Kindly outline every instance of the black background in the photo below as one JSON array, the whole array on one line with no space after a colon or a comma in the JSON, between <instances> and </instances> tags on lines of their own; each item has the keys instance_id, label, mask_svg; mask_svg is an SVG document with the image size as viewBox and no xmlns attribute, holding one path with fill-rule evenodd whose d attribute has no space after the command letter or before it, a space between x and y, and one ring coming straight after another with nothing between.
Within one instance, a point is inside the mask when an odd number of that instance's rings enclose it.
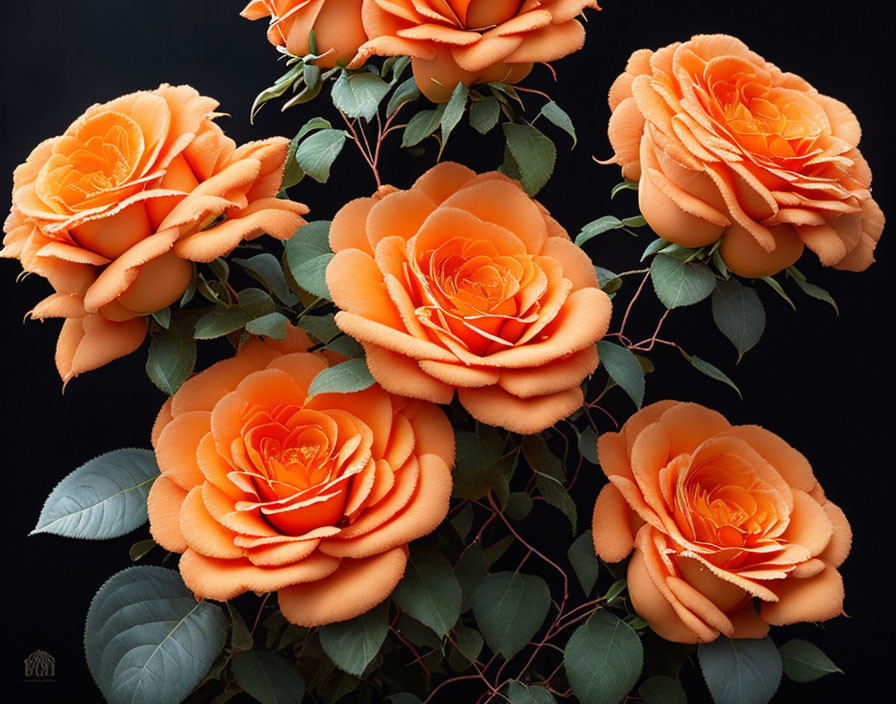
<instances>
[{"instance_id":1,"label":"black background","mask_svg":"<svg viewBox=\"0 0 896 704\"><path fill-rule=\"evenodd\" d=\"M780 434L809 457L828 494L846 510L855 531L854 550L842 570L847 584L846 617L824 625L782 629L772 635L780 643L795 635L812 638L848 673L805 686L784 685L777 701L877 701L886 698L892 679L887 669L893 653L893 506L891 324L892 242L885 233L875 267L860 275L824 270L808 255L801 270L836 296L842 315L794 290L798 314L761 283L769 320L766 338L735 368L736 353L713 327L708 303L672 315L668 335L731 373L745 393L745 401L690 369L673 350L655 356L660 372L648 379L648 401L672 397L712 405L736 423L759 423ZM15 285L16 262L2 263L2 480L0 504L3 520L0 573L8 590L0 615L4 644L1 690L15 702L100 701L83 659L80 634L90 598L106 577L129 565L127 547L147 532L104 543L83 543L50 536L27 537L47 493L68 472L99 453L124 446L147 447L152 420L164 397L143 377L144 350L72 382L63 396L52 358L59 323L22 323L23 314L50 290L37 276ZM10 173L40 140L59 134L90 104L163 83L188 83L221 101L224 128L239 142L281 134L292 136L304 121L326 109L325 99L284 113L271 104L250 127L247 114L254 96L281 73L261 24L239 19L240 0L84 0L5 3L2 34L4 104L0 172ZM737 34L759 53L851 106L864 126L862 149L874 169L876 198L892 214L894 181L890 22L873 1L763 0L732 4L699 0L663 2L605 0L603 13L589 13L587 46L582 52L556 64L560 82L552 84L547 70L538 69L525 85L548 90L574 117L580 140L574 152L563 133L552 133L561 149L556 176L539 197L573 234L587 221L606 214L633 215L637 206L631 193L609 202L608 189L620 180L617 167L599 167L590 156L608 157L606 91L633 49L658 47L703 31ZM349 144L335 166L336 180L325 186L306 181L293 190L293 197L309 204L316 219L330 218L343 202L373 190L371 176ZM445 154L481 170L496 167L502 154L497 135L484 138L461 126ZM647 242L607 234L598 245L599 263L616 271L631 267ZM397 138L387 152L386 180L404 188L434 161L432 148L419 160L399 152ZM25 682L22 660L39 647L56 656L55 683ZM584 517L601 481L589 475L577 488ZM649 337L659 309L646 304L635 321ZM622 395L608 401L622 420L631 410ZM568 534L556 516L548 516L555 537L566 541ZM221 350L206 350L204 365ZM700 683L694 678L691 689L700 698Z\"/></svg>"}]
</instances>

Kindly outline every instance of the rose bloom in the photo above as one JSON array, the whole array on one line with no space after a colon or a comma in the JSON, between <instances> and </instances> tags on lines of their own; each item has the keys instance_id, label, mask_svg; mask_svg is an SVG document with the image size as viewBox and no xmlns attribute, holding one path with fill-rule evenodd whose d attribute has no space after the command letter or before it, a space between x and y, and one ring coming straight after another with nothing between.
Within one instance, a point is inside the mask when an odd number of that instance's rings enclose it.
<instances>
[{"instance_id":1,"label":"rose bloom","mask_svg":"<svg viewBox=\"0 0 896 704\"><path fill-rule=\"evenodd\" d=\"M363 0L363 23L370 40L363 45L352 67L357 67L370 55L393 56L406 55L412 57L414 75L420 91L435 103L448 100L459 81L469 85L488 82L517 83L528 75L534 63L557 60L582 48L585 37L584 27L575 18L586 8L599 9L595 0Z\"/></svg>"},{"instance_id":2,"label":"rose bloom","mask_svg":"<svg viewBox=\"0 0 896 704\"><path fill-rule=\"evenodd\" d=\"M6 235L1 256L19 259L25 271L45 277L56 291L30 311L34 318L65 317L56 352L56 364L64 381L132 352L143 342L147 329L146 316L179 300L191 281L194 262L208 262L231 252L240 242L266 233L286 240L304 223L305 205L277 198L289 142L280 137L237 147L213 121L218 103L187 86L162 86L155 91L134 93L90 108L59 137L44 141L15 172L12 210L4 226Z\"/></svg>"},{"instance_id":3,"label":"rose bloom","mask_svg":"<svg viewBox=\"0 0 896 704\"><path fill-rule=\"evenodd\" d=\"M762 638L770 626L831 619L841 614L845 590L838 569L851 547L851 528L841 509L827 499L806 458L776 435L756 426L731 426L720 414L696 404L664 401L645 408L630 418L620 432L603 434L598 441L599 464L610 480L598 497L594 511L593 535L597 554L607 562L619 562L633 552L627 571L628 590L635 610L661 638L682 643L710 642L722 633L731 638ZM753 608L754 597L762 603L760 609Z\"/></svg>"},{"instance_id":4,"label":"rose bloom","mask_svg":"<svg viewBox=\"0 0 896 704\"><path fill-rule=\"evenodd\" d=\"M386 187L373 197L351 201L336 214L330 232L330 246L336 254L326 269L327 285L340 312L335 316L338 327L364 344L371 374L390 392L447 405L457 391L460 402L479 421L521 433L537 433L577 410L583 404L582 382L599 365L595 343L605 334L611 315L611 301L599 287L592 262L542 206L526 195L518 183L497 172L478 175L460 164L445 162L428 171L407 192Z\"/></svg>"},{"instance_id":5,"label":"rose bloom","mask_svg":"<svg viewBox=\"0 0 896 704\"><path fill-rule=\"evenodd\" d=\"M797 262L806 246L817 254L822 264L853 271L865 270L874 260L873 252L884 225L884 216L870 194L871 171L857 148L862 131L853 113L843 103L823 95L800 77L783 71L751 51L741 41L725 35L709 35L668 46L656 52L643 50L633 53L626 70L611 87L609 137L616 154L612 161L621 165L625 178L639 182L640 209L654 231L661 237L685 247L700 247L720 242L720 253L729 270L746 277L769 276Z\"/></svg>"},{"instance_id":6,"label":"rose bloom","mask_svg":"<svg viewBox=\"0 0 896 704\"><path fill-rule=\"evenodd\" d=\"M322 57L312 62L324 69L347 65L355 56L359 47L367 40L361 17L362 0L252 0L240 14L250 20L271 18L267 34L268 39L274 46L285 47L288 52L296 56L304 56L311 53L310 36L313 30L317 52Z\"/></svg>"},{"instance_id":7,"label":"rose bloom","mask_svg":"<svg viewBox=\"0 0 896 704\"><path fill-rule=\"evenodd\" d=\"M148 502L150 526L154 539L167 550L182 553L179 569L186 584L198 597L226 601L244 592L278 592L281 612L292 623L309 627L349 619L368 611L388 597L406 570L408 542L431 532L447 515L452 486L451 471L455 452L453 430L444 413L434 404L392 396L376 386L357 393L308 396L309 383L329 365L321 355L306 352L310 344L305 334L293 328L283 344L254 338L231 357L190 378L162 409L153 431L153 443L161 474L152 487Z\"/></svg>"}]
</instances>

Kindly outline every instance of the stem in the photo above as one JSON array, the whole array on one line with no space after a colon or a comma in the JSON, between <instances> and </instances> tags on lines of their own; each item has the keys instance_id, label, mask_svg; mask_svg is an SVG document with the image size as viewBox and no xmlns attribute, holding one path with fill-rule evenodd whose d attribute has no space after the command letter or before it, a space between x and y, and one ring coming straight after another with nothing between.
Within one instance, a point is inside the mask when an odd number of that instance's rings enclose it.
<instances>
[{"instance_id":1,"label":"stem","mask_svg":"<svg viewBox=\"0 0 896 704\"><path fill-rule=\"evenodd\" d=\"M638 299L644 288L650 275L648 271L644 276L638 289L628 306L624 315L620 329L618 333L620 337L623 335L629 316L637 299Z\"/></svg>"},{"instance_id":2,"label":"stem","mask_svg":"<svg viewBox=\"0 0 896 704\"><path fill-rule=\"evenodd\" d=\"M249 635L254 635L256 629L258 625L263 611L272 593L267 593L262 601L257 614L251 630Z\"/></svg>"},{"instance_id":3,"label":"stem","mask_svg":"<svg viewBox=\"0 0 896 704\"><path fill-rule=\"evenodd\" d=\"M382 186L377 168L369 149L369 144L365 133L362 128L356 128L354 121L349 119L346 115L340 112L340 114L347 126L356 144L364 159L372 171L378 187Z\"/></svg>"}]
</instances>

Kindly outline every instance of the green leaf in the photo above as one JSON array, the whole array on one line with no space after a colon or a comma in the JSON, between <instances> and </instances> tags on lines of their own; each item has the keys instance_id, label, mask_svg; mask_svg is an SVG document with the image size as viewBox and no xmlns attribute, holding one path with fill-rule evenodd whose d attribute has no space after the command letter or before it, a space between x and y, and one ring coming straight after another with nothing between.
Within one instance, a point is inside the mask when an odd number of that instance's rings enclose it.
<instances>
[{"instance_id":1,"label":"green leaf","mask_svg":"<svg viewBox=\"0 0 896 704\"><path fill-rule=\"evenodd\" d=\"M473 594L472 603L474 615L486 642L492 650L510 659L526 646L542 626L549 610L551 598L549 588L541 578L520 573L501 572L486 576Z\"/></svg>"},{"instance_id":2,"label":"green leaf","mask_svg":"<svg viewBox=\"0 0 896 704\"><path fill-rule=\"evenodd\" d=\"M656 294L662 303L668 308L672 309L696 304L711 295L716 285L716 279L709 267L702 263L689 263L665 254L659 254L653 259L650 269L651 277Z\"/></svg>"},{"instance_id":3,"label":"green leaf","mask_svg":"<svg viewBox=\"0 0 896 704\"><path fill-rule=\"evenodd\" d=\"M479 499L487 494L496 484L496 478L493 468L501 456L504 439L498 431L489 427L482 427L478 433L456 430L455 437L457 454L453 477L453 496L457 498Z\"/></svg>"},{"instance_id":4,"label":"green leaf","mask_svg":"<svg viewBox=\"0 0 896 704\"><path fill-rule=\"evenodd\" d=\"M421 700L416 695L408 693L398 693L388 696L385 700L384 704L421 704Z\"/></svg>"},{"instance_id":5,"label":"green leaf","mask_svg":"<svg viewBox=\"0 0 896 704\"><path fill-rule=\"evenodd\" d=\"M414 645L432 650L441 650L443 645L442 640L436 633L429 628L407 614L402 613L395 627L401 635L409 642Z\"/></svg>"},{"instance_id":6,"label":"green leaf","mask_svg":"<svg viewBox=\"0 0 896 704\"><path fill-rule=\"evenodd\" d=\"M644 372L634 353L622 346L602 339L597 344L599 358L602 365L606 370L612 380L626 392L639 410L643 405L645 390L645 377Z\"/></svg>"},{"instance_id":7,"label":"green leaf","mask_svg":"<svg viewBox=\"0 0 896 704\"><path fill-rule=\"evenodd\" d=\"M787 294L779 282L771 276L761 278L767 284L782 298L790 305L793 310L797 310L795 304L791 298Z\"/></svg>"},{"instance_id":8,"label":"green leaf","mask_svg":"<svg viewBox=\"0 0 896 704\"><path fill-rule=\"evenodd\" d=\"M394 56L386 59L384 62L382 70L382 76L387 77L391 73L394 81L399 80L407 67L410 65L411 61L410 57L406 56Z\"/></svg>"},{"instance_id":9,"label":"green leaf","mask_svg":"<svg viewBox=\"0 0 896 704\"><path fill-rule=\"evenodd\" d=\"M197 351L194 336L194 320L192 316L179 314L172 318L167 329L159 328L151 330L151 340L146 363L146 373L155 386L172 397L193 372L197 358Z\"/></svg>"},{"instance_id":10,"label":"green leaf","mask_svg":"<svg viewBox=\"0 0 896 704\"><path fill-rule=\"evenodd\" d=\"M390 85L374 74L369 72L351 72L343 71L333 86L331 92L333 102L337 109L349 117L360 118L370 121L376 114L380 103L389 91Z\"/></svg>"},{"instance_id":11,"label":"green leaf","mask_svg":"<svg viewBox=\"0 0 896 704\"><path fill-rule=\"evenodd\" d=\"M466 503L449 521L452 526L462 541L466 541L468 535L472 527L473 521L475 516L472 504Z\"/></svg>"},{"instance_id":12,"label":"green leaf","mask_svg":"<svg viewBox=\"0 0 896 704\"><path fill-rule=\"evenodd\" d=\"M664 676L655 676L645 681L639 688L639 694L646 704L687 704L687 700L685 692L680 684L674 679Z\"/></svg>"},{"instance_id":13,"label":"green leaf","mask_svg":"<svg viewBox=\"0 0 896 704\"><path fill-rule=\"evenodd\" d=\"M212 339L224 336L243 328L251 321L274 312L276 306L270 296L264 291L254 288L249 288L239 292L239 305L219 307L204 315L196 323L194 334L195 339Z\"/></svg>"},{"instance_id":14,"label":"green leaf","mask_svg":"<svg viewBox=\"0 0 896 704\"><path fill-rule=\"evenodd\" d=\"M782 676L782 659L771 638L732 640L723 635L711 643L701 643L698 648L698 657L705 680L716 704L768 704L777 690Z\"/></svg>"},{"instance_id":15,"label":"green leaf","mask_svg":"<svg viewBox=\"0 0 896 704\"><path fill-rule=\"evenodd\" d=\"M639 228L646 227L648 224L646 219L643 215L635 216L623 219L622 222L625 227L634 228Z\"/></svg>"},{"instance_id":16,"label":"green leaf","mask_svg":"<svg viewBox=\"0 0 896 704\"><path fill-rule=\"evenodd\" d=\"M322 72L319 66L309 63L305 63L303 67L303 78L306 85L309 89L315 89L321 81L321 76Z\"/></svg>"},{"instance_id":17,"label":"green leaf","mask_svg":"<svg viewBox=\"0 0 896 704\"><path fill-rule=\"evenodd\" d=\"M254 643L253 637L238 610L228 601L227 606L231 621L231 645L239 650L249 650L253 647Z\"/></svg>"},{"instance_id":18,"label":"green leaf","mask_svg":"<svg viewBox=\"0 0 896 704\"><path fill-rule=\"evenodd\" d=\"M266 336L272 339L281 341L285 339L289 322L288 318L279 312L273 312L253 320L246 324L245 328L249 333L259 336Z\"/></svg>"},{"instance_id":19,"label":"green leaf","mask_svg":"<svg viewBox=\"0 0 896 704\"><path fill-rule=\"evenodd\" d=\"M299 302L299 297L289 289L280 261L270 253L261 253L247 259L234 258L233 262L239 265L281 301L288 306L296 306Z\"/></svg>"},{"instance_id":20,"label":"green leaf","mask_svg":"<svg viewBox=\"0 0 896 704\"><path fill-rule=\"evenodd\" d=\"M323 85L323 80L311 86L306 86L283 105L280 111L284 111L296 105L307 103L316 98L321 92Z\"/></svg>"},{"instance_id":21,"label":"green leaf","mask_svg":"<svg viewBox=\"0 0 896 704\"><path fill-rule=\"evenodd\" d=\"M599 465L596 446L597 446L597 434L592 425L589 425L579 434L578 445L581 455L589 462L595 465Z\"/></svg>"},{"instance_id":22,"label":"green leaf","mask_svg":"<svg viewBox=\"0 0 896 704\"><path fill-rule=\"evenodd\" d=\"M347 335L341 335L327 344L324 348L325 349L341 354L349 358L361 358L365 356L365 352L363 346L353 338Z\"/></svg>"},{"instance_id":23,"label":"green leaf","mask_svg":"<svg viewBox=\"0 0 896 704\"><path fill-rule=\"evenodd\" d=\"M567 552L568 559L573 568L586 596L590 596L596 584L599 572L599 564L597 559L591 530L587 530L572 543Z\"/></svg>"},{"instance_id":24,"label":"green leaf","mask_svg":"<svg viewBox=\"0 0 896 704\"><path fill-rule=\"evenodd\" d=\"M662 238L657 238L650 243L645 249L641 256L640 261L642 262L649 257L672 246L673 244Z\"/></svg>"},{"instance_id":25,"label":"green leaf","mask_svg":"<svg viewBox=\"0 0 896 704\"><path fill-rule=\"evenodd\" d=\"M753 288L742 285L734 278L719 282L712 295L712 305L713 317L717 327L732 343L738 351L739 359L759 342L765 329L766 319L764 308L756 292Z\"/></svg>"},{"instance_id":26,"label":"green leaf","mask_svg":"<svg viewBox=\"0 0 896 704\"><path fill-rule=\"evenodd\" d=\"M30 534L48 533L71 538L101 540L118 537L134 530L147 521L146 501L152 484L160 474L152 451L139 449L122 449L100 455L79 467L57 484L44 503L37 525Z\"/></svg>"},{"instance_id":27,"label":"green leaf","mask_svg":"<svg viewBox=\"0 0 896 704\"><path fill-rule=\"evenodd\" d=\"M129 550L129 556L132 561L137 562L149 553L157 544L154 539L150 539L139 541L131 546Z\"/></svg>"},{"instance_id":28,"label":"green leaf","mask_svg":"<svg viewBox=\"0 0 896 704\"><path fill-rule=\"evenodd\" d=\"M154 312L150 315L162 328L167 329L169 328L171 319L171 311L169 307L166 307L162 309Z\"/></svg>"},{"instance_id":29,"label":"green leaf","mask_svg":"<svg viewBox=\"0 0 896 704\"><path fill-rule=\"evenodd\" d=\"M405 612L430 628L442 638L457 622L461 614L462 592L451 563L444 557L433 550L423 548L412 552L405 574L393 593L393 600Z\"/></svg>"},{"instance_id":30,"label":"green leaf","mask_svg":"<svg viewBox=\"0 0 896 704\"><path fill-rule=\"evenodd\" d=\"M276 80L274 85L264 90L256 97L250 110L250 124L254 122L254 119L260 109L266 102L284 95L289 88L298 80L302 77L302 64L295 65L286 73Z\"/></svg>"},{"instance_id":31,"label":"green leaf","mask_svg":"<svg viewBox=\"0 0 896 704\"><path fill-rule=\"evenodd\" d=\"M712 254L712 260L720 274L727 280L731 277L731 274L721 255L720 249L715 249Z\"/></svg>"},{"instance_id":32,"label":"green leaf","mask_svg":"<svg viewBox=\"0 0 896 704\"><path fill-rule=\"evenodd\" d=\"M386 112L387 117L391 117L401 106L417 99L421 94L417 87L415 78L411 77L398 86L388 102Z\"/></svg>"},{"instance_id":33,"label":"green leaf","mask_svg":"<svg viewBox=\"0 0 896 704\"><path fill-rule=\"evenodd\" d=\"M84 638L86 656L90 672L109 704L159 704L182 701L205 677L224 645L229 629L228 620L222 608L207 600L197 601L176 571L152 566L135 566L118 573L103 585L94 598L87 615Z\"/></svg>"},{"instance_id":34,"label":"green leaf","mask_svg":"<svg viewBox=\"0 0 896 704\"><path fill-rule=\"evenodd\" d=\"M603 598L608 604L612 602L627 589L627 582L626 578L622 578L613 583Z\"/></svg>"},{"instance_id":35,"label":"green leaf","mask_svg":"<svg viewBox=\"0 0 896 704\"><path fill-rule=\"evenodd\" d=\"M543 687L534 685L528 685L515 681L508 683L507 697L511 704L556 704L556 700L550 692Z\"/></svg>"},{"instance_id":36,"label":"green leaf","mask_svg":"<svg viewBox=\"0 0 896 704\"><path fill-rule=\"evenodd\" d=\"M481 653L484 643L482 635L474 629L458 623L453 629L456 643L458 650L469 663L475 662Z\"/></svg>"},{"instance_id":37,"label":"green leaf","mask_svg":"<svg viewBox=\"0 0 896 704\"><path fill-rule=\"evenodd\" d=\"M488 567L487 557L482 549L478 544L474 544L465 551L455 567L455 574L461 587L463 596L462 607L462 613L472 608L472 598L475 591L487 575Z\"/></svg>"},{"instance_id":38,"label":"green leaf","mask_svg":"<svg viewBox=\"0 0 896 704\"><path fill-rule=\"evenodd\" d=\"M345 130L333 129L323 129L313 134L303 141L298 147L295 154L295 159L299 166L305 173L321 183L327 183L332 165L343 149L346 138Z\"/></svg>"},{"instance_id":39,"label":"green leaf","mask_svg":"<svg viewBox=\"0 0 896 704\"><path fill-rule=\"evenodd\" d=\"M681 353L692 366L703 374L713 379L729 386L736 391L739 397L743 398L742 394L734 382L717 367L695 355L689 355L684 350L679 348Z\"/></svg>"},{"instance_id":40,"label":"green leaf","mask_svg":"<svg viewBox=\"0 0 896 704\"><path fill-rule=\"evenodd\" d=\"M404 131L402 139L402 148L412 147L416 145L436 131L440 126L442 116L447 106L443 103L434 109L420 111L413 116L408 123Z\"/></svg>"},{"instance_id":41,"label":"green leaf","mask_svg":"<svg viewBox=\"0 0 896 704\"><path fill-rule=\"evenodd\" d=\"M533 507L533 502L531 497L526 492L518 491L510 494L506 503L505 512L509 518L519 521L523 520L530 514Z\"/></svg>"},{"instance_id":42,"label":"green leaf","mask_svg":"<svg viewBox=\"0 0 896 704\"><path fill-rule=\"evenodd\" d=\"M621 192L625 190L630 190L637 191L639 186L638 182L627 181L623 181L615 186L611 191L611 199L613 199Z\"/></svg>"},{"instance_id":43,"label":"green leaf","mask_svg":"<svg viewBox=\"0 0 896 704\"><path fill-rule=\"evenodd\" d=\"M604 216L585 225L575 240L575 244L581 247L589 240L606 232L616 229L620 229L624 227L623 222L614 216Z\"/></svg>"},{"instance_id":44,"label":"green leaf","mask_svg":"<svg viewBox=\"0 0 896 704\"><path fill-rule=\"evenodd\" d=\"M792 639L780 647L779 651L782 659L784 673L791 680L802 683L814 681L829 674L836 673L843 674L842 670L835 665L824 653L820 648L812 643L801 639Z\"/></svg>"},{"instance_id":45,"label":"green leaf","mask_svg":"<svg viewBox=\"0 0 896 704\"><path fill-rule=\"evenodd\" d=\"M389 627L387 603L383 603L362 615L348 621L326 625L319 632L321 645L328 656L340 669L350 674L360 677L378 652L385 640Z\"/></svg>"},{"instance_id":46,"label":"green leaf","mask_svg":"<svg viewBox=\"0 0 896 704\"><path fill-rule=\"evenodd\" d=\"M305 683L294 663L281 656L271 652L254 650L247 650L237 654L232 660L231 668L236 684L261 704L301 704L305 693Z\"/></svg>"},{"instance_id":47,"label":"green leaf","mask_svg":"<svg viewBox=\"0 0 896 704\"><path fill-rule=\"evenodd\" d=\"M322 316L306 315L299 320L297 324L300 328L324 344L328 343L342 333L339 329L334 320L334 313Z\"/></svg>"},{"instance_id":48,"label":"green leaf","mask_svg":"<svg viewBox=\"0 0 896 704\"><path fill-rule=\"evenodd\" d=\"M284 191L297 185L303 179L305 175L295 158L295 155L302 138L302 135L298 135L291 140L287 153L286 161L282 180L280 190Z\"/></svg>"},{"instance_id":49,"label":"green leaf","mask_svg":"<svg viewBox=\"0 0 896 704\"><path fill-rule=\"evenodd\" d=\"M313 117L303 125L296 136L296 140L300 142L313 132L330 129L333 125L331 125L329 120L327 120L322 117Z\"/></svg>"},{"instance_id":50,"label":"green leaf","mask_svg":"<svg viewBox=\"0 0 896 704\"><path fill-rule=\"evenodd\" d=\"M315 221L301 227L285 244L286 264L295 283L304 290L320 298L332 300L326 282L326 268L334 256L329 246L330 221Z\"/></svg>"},{"instance_id":51,"label":"green leaf","mask_svg":"<svg viewBox=\"0 0 896 704\"><path fill-rule=\"evenodd\" d=\"M564 484L566 478L564 469L559 459L551 452L543 438L537 435L531 435L524 438L522 447L524 456L532 469L537 475L536 482L540 493L549 504L560 510L570 520L573 536L577 529L577 509Z\"/></svg>"},{"instance_id":52,"label":"green leaf","mask_svg":"<svg viewBox=\"0 0 896 704\"><path fill-rule=\"evenodd\" d=\"M566 111L564 111L556 102L552 101L543 106L540 113L555 125L566 132L573 139L573 149L577 143L577 138L574 126L572 120Z\"/></svg>"},{"instance_id":53,"label":"green leaf","mask_svg":"<svg viewBox=\"0 0 896 704\"><path fill-rule=\"evenodd\" d=\"M836 302L829 292L819 286L809 283L806 278L795 266L791 266L786 271L788 276L794 279L797 284L805 294L813 298L827 303L833 307L838 316L839 314L839 308Z\"/></svg>"},{"instance_id":54,"label":"green leaf","mask_svg":"<svg viewBox=\"0 0 896 704\"><path fill-rule=\"evenodd\" d=\"M472 127L481 134L486 134L496 126L500 117L500 105L497 99L493 97L488 97L473 102L471 106L469 119Z\"/></svg>"},{"instance_id":55,"label":"green leaf","mask_svg":"<svg viewBox=\"0 0 896 704\"><path fill-rule=\"evenodd\" d=\"M364 390L376 383L369 370L365 359L352 359L323 370L315 378L309 387L308 392L309 397L327 393L348 394Z\"/></svg>"},{"instance_id":56,"label":"green leaf","mask_svg":"<svg viewBox=\"0 0 896 704\"><path fill-rule=\"evenodd\" d=\"M599 610L589 621L574 632L566 646L564 664L572 690L583 704L617 704L625 698L637 682L643 665L643 649L638 635L625 623L605 610Z\"/></svg>"},{"instance_id":57,"label":"green leaf","mask_svg":"<svg viewBox=\"0 0 896 704\"><path fill-rule=\"evenodd\" d=\"M503 123L502 128L506 138L508 149L520 173L520 181L526 193L531 196L536 195L546 184L552 175L556 160L556 148L552 141L531 124Z\"/></svg>"},{"instance_id":58,"label":"green leaf","mask_svg":"<svg viewBox=\"0 0 896 704\"><path fill-rule=\"evenodd\" d=\"M469 96L469 91L466 85L462 82L458 82L444 110L440 121L442 138L442 147L443 149L453 131L463 116Z\"/></svg>"}]
</instances>

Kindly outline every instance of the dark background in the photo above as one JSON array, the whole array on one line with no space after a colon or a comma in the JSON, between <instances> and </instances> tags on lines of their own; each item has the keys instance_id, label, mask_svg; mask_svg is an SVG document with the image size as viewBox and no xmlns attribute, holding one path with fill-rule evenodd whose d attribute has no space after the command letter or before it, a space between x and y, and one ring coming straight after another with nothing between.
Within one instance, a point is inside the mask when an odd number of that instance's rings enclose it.
<instances>
[{"instance_id":1,"label":"dark background","mask_svg":"<svg viewBox=\"0 0 896 704\"><path fill-rule=\"evenodd\" d=\"M790 288L798 314L760 283L769 320L766 338L736 367L734 350L713 327L708 303L672 315L668 336L729 372L745 392L745 401L690 369L673 350L655 356L660 372L648 379L648 401L672 397L712 405L736 423L759 423L780 434L809 457L829 496L844 508L855 530L854 550L842 570L847 584L846 617L824 625L782 629L772 634L780 644L794 635L812 638L848 673L805 686L784 685L777 701L879 701L890 688L893 637L892 540L891 368L888 330L891 322L892 241L885 233L874 268L860 275L822 270L811 255L803 259L802 272L837 297L842 315ZM17 263L0 263L2 287L3 461L3 581L9 590L3 602L4 675L0 687L15 702L100 701L84 662L81 641L83 620L93 593L111 574L129 565L128 546L147 535L146 529L116 541L90 544L49 536L26 537L48 492L68 472L99 453L124 446L147 447L151 423L164 398L142 375L146 349L72 382L63 396L52 359L59 322L21 324L24 313L50 290L37 276L16 285ZM7 3L3 10L2 51L5 126L0 143L0 172L10 174L40 140L59 134L90 104L165 82L190 84L221 101L226 131L239 142L281 134L291 137L307 119L327 109L326 99L280 114L278 104L265 107L253 128L247 121L252 98L282 71L259 23L239 19L241 0L82 0ZM759 53L851 106L864 126L862 149L874 169L876 198L892 214L894 183L890 24L871 0L837 3L814 0L755 0L738 11L708 0L665 2L606 0L603 13L589 13L588 44L582 52L556 64L560 81L552 86L548 72L539 68L525 85L547 90L572 114L581 139L572 153L564 134L552 133L561 149L557 174L539 197L574 235L584 223L606 214L633 215L637 204L630 193L609 202L608 189L620 180L617 167L599 167L590 156L608 157L606 91L633 49L656 48L702 31L737 34ZM348 144L327 187L305 181L292 194L312 206L312 217L329 219L343 202L371 191L374 182ZM462 125L445 154L484 171L500 163L501 145L496 135L484 139ZM648 240L606 234L597 246L601 264L617 271L631 267ZM419 160L399 152L397 138L387 152L386 180L404 188L434 161L432 146ZM54 683L25 682L22 660L39 647L56 657L57 669ZM577 488L585 517L601 480L589 475ZM657 311L647 304L638 323L648 337L655 323ZM622 420L631 409L622 395L608 399ZM558 539L569 539L561 521L553 520Z\"/></svg>"}]
</instances>

